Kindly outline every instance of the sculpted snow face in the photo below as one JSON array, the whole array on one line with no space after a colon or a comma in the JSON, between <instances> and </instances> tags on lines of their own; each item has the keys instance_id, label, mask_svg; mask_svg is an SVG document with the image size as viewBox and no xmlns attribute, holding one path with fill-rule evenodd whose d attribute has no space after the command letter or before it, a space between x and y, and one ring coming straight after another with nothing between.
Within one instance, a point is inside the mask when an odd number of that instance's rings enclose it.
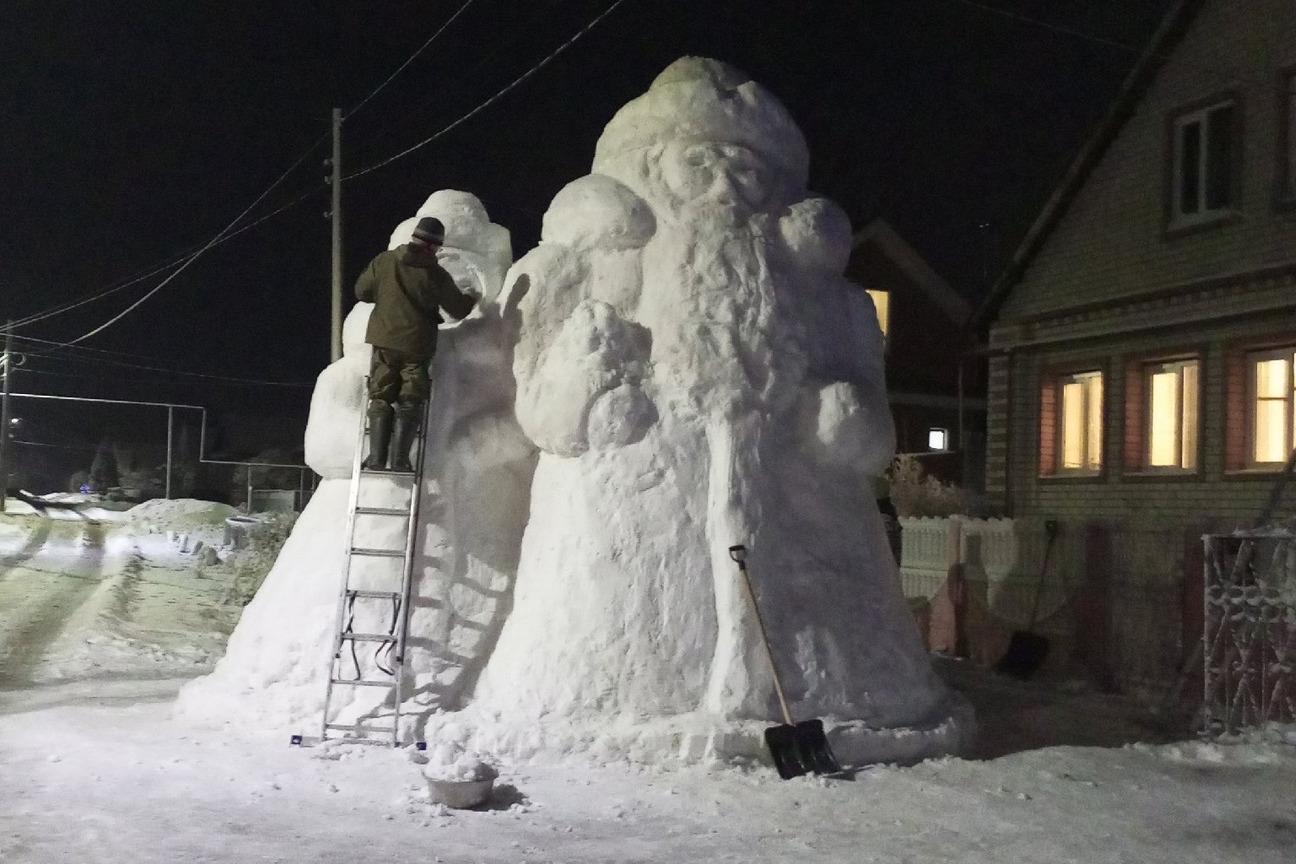
<instances>
[{"instance_id":1,"label":"sculpted snow face","mask_svg":"<svg viewBox=\"0 0 1296 864\"><path fill-rule=\"evenodd\" d=\"M894 444L885 395L881 335L866 292L841 278L850 249L849 221L834 203L806 194L807 149L798 129L776 99L736 70L714 61L686 57L667 68L646 93L619 111L598 142L593 172L560 190L545 216L542 243L511 268L504 291L520 302L521 328L514 356L518 423L540 450L511 613L476 694L485 708L536 714L621 713L642 717L698 711L726 717L774 717L770 669L727 547L745 542L788 694L800 716L831 714L885 726L932 721L945 695L930 669L902 596L872 495L870 478L886 469Z\"/></svg>"}]
</instances>

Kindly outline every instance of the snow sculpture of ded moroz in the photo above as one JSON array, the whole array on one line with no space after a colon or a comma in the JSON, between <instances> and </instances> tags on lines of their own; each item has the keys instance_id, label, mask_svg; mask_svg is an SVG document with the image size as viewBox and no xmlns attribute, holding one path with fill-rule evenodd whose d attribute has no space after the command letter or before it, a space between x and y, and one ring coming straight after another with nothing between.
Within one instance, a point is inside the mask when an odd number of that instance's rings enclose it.
<instances>
[{"instance_id":1,"label":"snow sculpture of ded moroz","mask_svg":"<svg viewBox=\"0 0 1296 864\"><path fill-rule=\"evenodd\" d=\"M703 746L716 755L758 747L758 722L778 716L770 667L728 547L744 542L795 717L830 717L831 736L843 759L909 758L957 749L971 718L933 673L902 594L869 481L889 464L895 439L885 393L882 337L867 293L843 278L851 241L848 219L832 201L807 194L807 144L784 107L767 91L727 64L686 57L665 69L648 91L619 110L598 141L592 173L563 187L544 216L542 243L512 267L504 289L520 300L521 328L514 355L518 422L539 451L511 612L475 695L475 715L539 729L532 736L569 737L616 717L628 730L663 727L688 748L689 729L710 729Z\"/></svg>"}]
</instances>

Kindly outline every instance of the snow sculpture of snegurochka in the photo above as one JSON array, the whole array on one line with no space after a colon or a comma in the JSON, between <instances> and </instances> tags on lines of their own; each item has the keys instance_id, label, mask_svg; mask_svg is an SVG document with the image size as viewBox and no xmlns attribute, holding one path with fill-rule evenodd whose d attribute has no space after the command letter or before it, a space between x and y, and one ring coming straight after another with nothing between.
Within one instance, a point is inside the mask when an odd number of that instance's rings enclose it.
<instances>
[{"instance_id":1,"label":"snow sculpture of snegurochka","mask_svg":"<svg viewBox=\"0 0 1296 864\"><path fill-rule=\"evenodd\" d=\"M880 330L868 294L842 277L852 243L848 221L836 204L807 192L808 153L804 139L782 104L741 72L714 60L687 57L674 63L611 120L597 144L592 172L559 190L544 217L541 243L498 278L500 254L465 259L479 284L494 284L480 313L444 333L435 366L412 636L415 701L423 709L411 733L507 756L580 751L659 762L758 755L762 730L779 716L768 659L727 547L743 542L795 718L822 717L843 762L910 760L959 750L971 731L971 711L934 676L901 590L869 480L887 467L895 441L885 391ZM243 646L265 640L272 609L300 601L275 584L301 530L300 523L261 593L249 608L214 679L243 675L254 662ZM284 686L301 697L277 702L281 723L304 723L306 673L295 675L259 669L265 687ZM309 658L321 696L331 608L323 623L293 615L297 648L314 641L320 653ZM359 373L339 427L307 434L352 434L360 405ZM312 574L333 603L342 566ZM244 700L265 700L243 687Z\"/></svg>"},{"instance_id":2,"label":"snow sculpture of snegurochka","mask_svg":"<svg viewBox=\"0 0 1296 864\"><path fill-rule=\"evenodd\" d=\"M513 421L510 355L515 329L502 319L498 296L513 255L508 230L491 222L479 199L468 193L445 189L432 194L417 212L394 229L388 248L407 243L418 218L435 215L447 228L442 264L458 283L483 295L471 317L443 330L431 374L433 394L427 440L412 606L409 663L414 704L457 704L478 673L492 638L481 638L503 622L522 529L535 452ZM349 492L371 350L363 338L372 304L361 302L347 315L343 335L344 356L321 372L313 392L305 439L306 462L322 479L262 586L244 613L215 672L183 688L178 712L190 718L227 719L236 725L317 733L345 556ZM345 723L382 710L383 692L375 688L339 688L333 701ZM399 528L387 520L357 521L356 546L399 547ZM407 499L399 481L374 480L366 484L364 505L403 507ZM382 608L357 607L356 631L383 632L390 623ZM357 587L387 588L395 583L377 573L353 573ZM371 651L356 654L366 677L378 677Z\"/></svg>"}]
</instances>

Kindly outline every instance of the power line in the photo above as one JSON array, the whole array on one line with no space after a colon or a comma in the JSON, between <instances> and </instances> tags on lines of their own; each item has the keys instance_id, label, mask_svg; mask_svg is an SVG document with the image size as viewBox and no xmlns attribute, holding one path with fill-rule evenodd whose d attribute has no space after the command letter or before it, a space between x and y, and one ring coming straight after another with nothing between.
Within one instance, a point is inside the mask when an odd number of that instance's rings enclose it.
<instances>
[{"instance_id":1,"label":"power line","mask_svg":"<svg viewBox=\"0 0 1296 864\"><path fill-rule=\"evenodd\" d=\"M313 189L307 192L237 229L226 234L215 243L194 245L185 252L125 282L84 298L39 312L13 322L13 329L42 321L111 295L143 281L189 259L195 251L206 250L214 248L244 233L312 197L317 192ZM8 327L0 324L0 333L7 332ZM59 343L55 342L50 344L66 347L69 343ZM317 141L312 150L321 143Z\"/></svg>"},{"instance_id":2,"label":"power line","mask_svg":"<svg viewBox=\"0 0 1296 864\"><path fill-rule=\"evenodd\" d=\"M1138 55L1143 53L1144 48L1112 39L1091 34L1080 30L1034 18L974 0L950 0L958 4L1008 19L1041 27L1046 29L1092 42L1118 48Z\"/></svg>"},{"instance_id":3,"label":"power line","mask_svg":"<svg viewBox=\"0 0 1296 864\"><path fill-rule=\"evenodd\" d=\"M510 28L491 40L488 48L477 54L477 61L470 69L456 68L448 77L445 85L423 95L418 101L409 100L404 103L400 112L387 112L350 131L346 140L352 147L381 137L385 140L391 136L386 131L398 122L403 122L415 116L433 102L445 103L453 85L479 80L478 73L502 55L516 56L518 47L524 42L529 44L532 40L534 27L529 24ZM539 18L548 15L547 11L542 9Z\"/></svg>"},{"instance_id":4,"label":"power line","mask_svg":"<svg viewBox=\"0 0 1296 864\"><path fill-rule=\"evenodd\" d=\"M466 0L452 16L441 25L428 39L379 85L341 118L345 121L357 112L388 85L442 34L475 0Z\"/></svg>"},{"instance_id":5,"label":"power line","mask_svg":"<svg viewBox=\"0 0 1296 864\"><path fill-rule=\"evenodd\" d=\"M40 322L112 295L182 263L187 267L191 261L187 261L195 252L199 254L244 232L308 198L314 192L308 192L253 222L220 238L217 243L192 245L182 253L148 267L145 271L107 289L84 298L47 309L13 321L8 327L0 326L0 332ZM346 114L343 119L351 117L388 85L421 54L464 12L476 1L467 0L423 44L381 83ZM328 136L323 136L294 164L294 168Z\"/></svg>"},{"instance_id":6,"label":"power line","mask_svg":"<svg viewBox=\"0 0 1296 864\"><path fill-rule=\"evenodd\" d=\"M227 225L200 249L157 285L121 312L104 323L63 345L76 344L101 332L120 320L158 292L197 260L207 251L221 241L227 233L231 230L303 162L328 135L323 135L294 161L290 166Z\"/></svg>"},{"instance_id":7,"label":"power line","mask_svg":"<svg viewBox=\"0 0 1296 864\"><path fill-rule=\"evenodd\" d=\"M78 356L79 353L87 355L107 355L115 357L121 357L150 362L158 362L156 357L128 352L94 347L86 345L79 345L70 347L67 353L60 355L66 359L73 359L96 360L101 358L89 356ZM21 346L24 342L35 345L42 345L57 346L62 344L54 340L42 339L32 336L23 335L15 337L15 343ZM30 351L26 352L39 359L44 355Z\"/></svg>"},{"instance_id":8,"label":"power line","mask_svg":"<svg viewBox=\"0 0 1296 864\"><path fill-rule=\"evenodd\" d=\"M1052 22L1032 17L974 0L944 0L956 4L1020 23L1030 25L1093 43L1116 48L1140 57L1147 50L1145 46L1131 44ZM1204 63L1194 57L1181 53L1176 59L1183 64L1216 77L1225 82L1236 81L1245 82L1267 88L1272 84L1271 80L1262 76L1255 76L1239 69L1232 70ZM1167 53L1154 53L1153 57L1162 61L1168 60L1171 55Z\"/></svg>"},{"instance_id":9,"label":"power line","mask_svg":"<svg viewBox=\"0 0 1296 864\"><path fill-rule=\"evenodd\" d=\"M175 376L191 377L229 384L297 388L305 389L314 387L314 383L267 380L198 372L140 364L103 357L80 357L73 355L63 355L62 362L74 362L102 364ZM102 376L82 375L66 372L55 372L45 369L24 367L23 373L32 372L39 374L56 375L82 378ZM43 359L49 355L29 355L33 359ZM61 343L48 343L57 345Z\"/></svg>"},{"instance_id":10,"label":"power line","mask_svg":"<svg viewBox=\"0 0 1296 864\"><path fill-rule=\"evenodd\" d=\"M61 314L130 287L179 263L199 247L194 246L179 256L170 259L121 283L117 283L105 290L79 300L65 303L19 319L13 320L9 326L0 326L0 332L5 332Z\"/></svg>"},{"instance_id":11,"label":"power line","mask_svg":"<svg viewBox=\"0 0 1296 864\"><path fill-rule=\"evenodd\" d=\"M543 68L592 29L621 5L626 0L616 0L605 11L590 21L580 30L550 54L487 100L427 138L384 160L345 176L343 180L348 181L368 174L394 162L432 143L496 102Z\"/></svg>"},{"instance_id":12,"label":"power line","mask_svg":"<svg viewBox=\"0 0 1296 864\"><path fill-rule=\"evenodd\" d=\"M67 342L55 342L54 347L38 356L53 354L61 349L70 347L110 326L155 294L207 251L255 227L304 201L316 193L312 191L302 195L234 231L220 233L211 241L201 246L197 252L180 260L184 263L160 283L116 316L93 330ZM71 309L55 310L43 315L33 316L29 323L34 323ZM99 299L113 292L109 291L74 304L78 306ZM238 218L246 214L246 210Z\"/></svg>"}]
</instances>

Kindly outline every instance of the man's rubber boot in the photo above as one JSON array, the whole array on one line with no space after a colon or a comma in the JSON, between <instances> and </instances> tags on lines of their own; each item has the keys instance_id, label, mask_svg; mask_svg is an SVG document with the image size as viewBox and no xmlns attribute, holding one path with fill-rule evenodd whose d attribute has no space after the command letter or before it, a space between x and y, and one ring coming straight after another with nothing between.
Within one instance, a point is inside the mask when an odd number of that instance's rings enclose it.
<instances>
[{"instance_id":1,"label":"man's rubber boot","mask_svg":"<svg viewBox=\"0 0 1296 864\"><path fill-rule=\"evenodd\" d=\"M395 410L395 424L392 438L391 471L408 472L414 471L409 456L410 448L417 430L422 403L397 403Z\"/></svg>"},{"instance_id":2,"label":"man's rubber boot","mask_svg":"<svg viewBox=\"0 0 1296 864\"><path fill-rule=\"evenodd\" d=\"M386 469L390 440L392 433L393 410L391 405L382 400L370 400L367 411L370 445L369 454L362 464L364 470L381 471Z\"/></svg>"}]
</instances>

